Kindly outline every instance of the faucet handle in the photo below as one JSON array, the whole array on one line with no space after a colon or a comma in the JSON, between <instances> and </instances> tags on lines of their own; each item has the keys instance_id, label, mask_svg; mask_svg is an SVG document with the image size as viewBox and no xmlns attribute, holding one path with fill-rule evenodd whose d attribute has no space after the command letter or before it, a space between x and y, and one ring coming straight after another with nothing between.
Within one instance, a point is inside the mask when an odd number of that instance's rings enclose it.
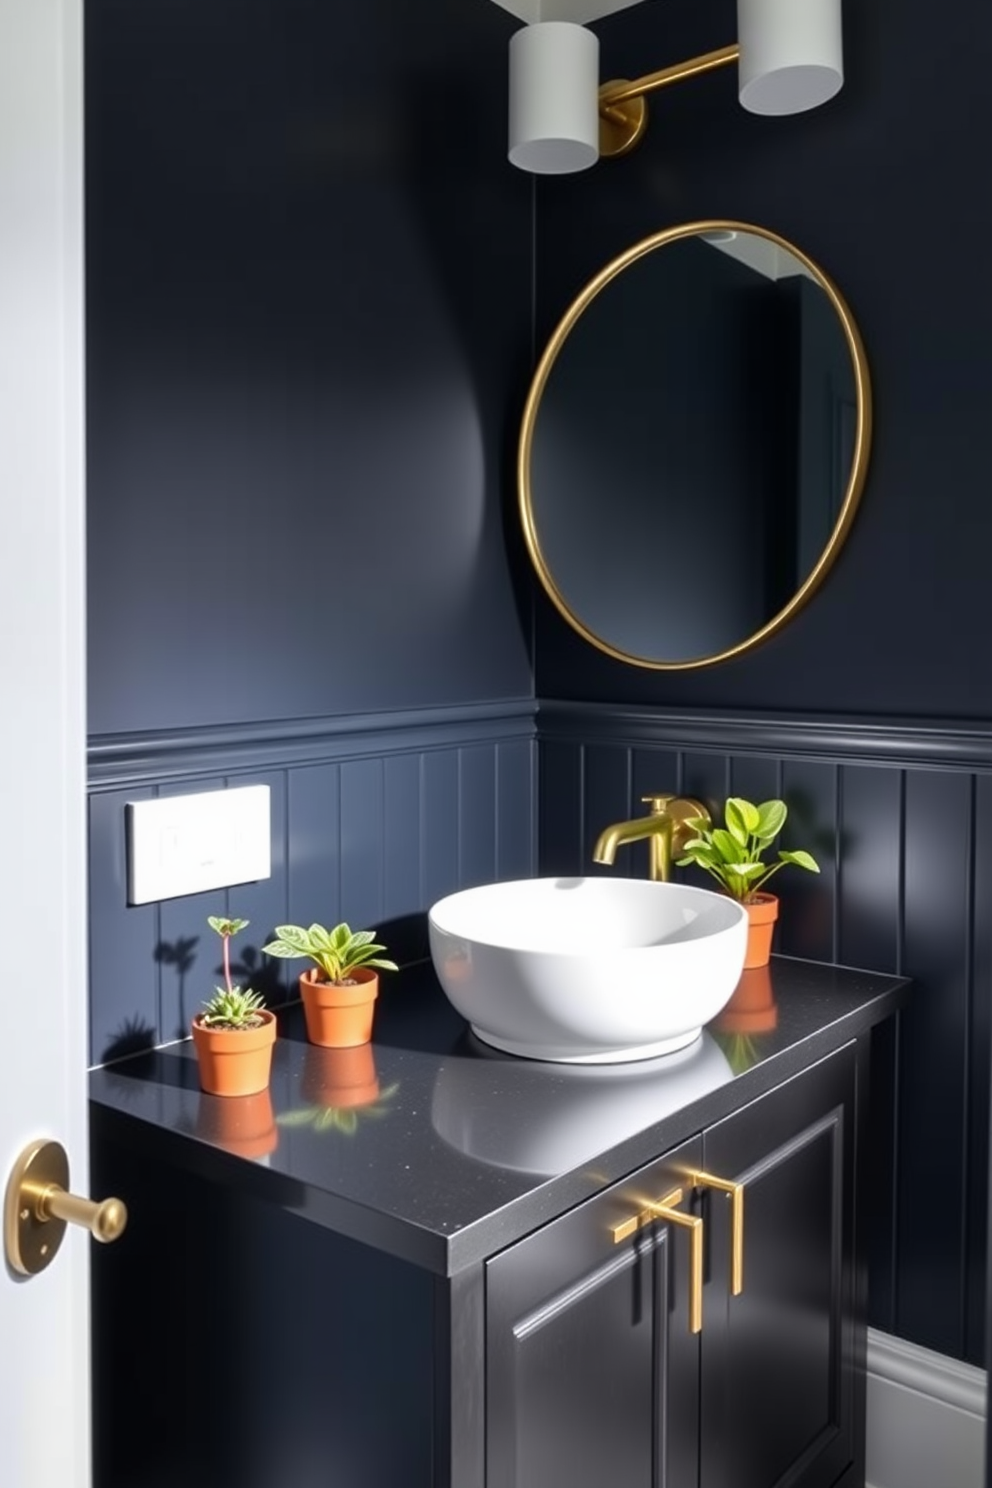
<instances>
[{"instance_id":1,"label":"faucet handle","mask_svg":"<svg viewBox=\"0 0 992 1488\"><path fill-rule=\"evenodd\" d=\"M676 798L672 793L660 794L645 795L641 797L641 803L651 805L650 815L657 816L664 814L669 803Z\"/></svg>"}]
</instances>

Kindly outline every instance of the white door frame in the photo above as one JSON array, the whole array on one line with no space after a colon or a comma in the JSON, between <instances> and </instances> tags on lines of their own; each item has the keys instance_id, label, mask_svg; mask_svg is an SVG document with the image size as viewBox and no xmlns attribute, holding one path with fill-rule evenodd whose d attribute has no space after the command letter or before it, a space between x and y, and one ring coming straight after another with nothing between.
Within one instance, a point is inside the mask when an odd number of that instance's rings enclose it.
<instances>
[{"instance_id":1,"label":"white door frame","mask_svg":"<svg viewBox=\"0 0 992 1488\"><path fill-rule=\"evenodd\" d=\"M69 1152L73 1191L88 1194L86 1091L88 996L86 922L84 557L83 0L0 0L0 710L0 1006L7 1039L0 1090L0 1194L20 1149L35 1137L56 1137ZM49 1270L28 1281L0 1268L0 1479L11 1488L90 1488L90 1448L88 1237L70 1231Z\"/></svg>"}]
</instances>

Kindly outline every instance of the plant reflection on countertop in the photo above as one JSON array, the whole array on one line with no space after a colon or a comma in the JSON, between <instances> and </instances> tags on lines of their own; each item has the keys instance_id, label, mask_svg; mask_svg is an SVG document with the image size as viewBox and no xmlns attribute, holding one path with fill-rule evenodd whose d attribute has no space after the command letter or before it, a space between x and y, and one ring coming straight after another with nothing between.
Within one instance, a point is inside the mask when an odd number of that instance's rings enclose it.
<instances>
[{"instance_id":1,"label":"plant reflection on countertop","mask_svg":"<svg viewBox=\"0 0 992 1488\"><path fill-rule=\"evenodd\" d=\"M311 1127L318 1132L335 1130L349 1136L356 1134L361 1119L379 1119L389 1114L388 1103L399 1088L398 1081L381 1091L375 1100L363 1105L337 1106L318 1104L286 1111L276 1118L279 1126L289 1128Z\"/></svg>"},{"instance_id":2,"label":"plant reflection on countertop","mask_svg":"<svg viewBox=\"0 0 992 1488\"><path fill-rule=\"evenodd\" d=\"M283 1113L278 1119L280 1125L290 1128L310 1127L319 1132L336 1130L350 1136L356 1132L361 1117L379 1118L388 1114L388 1104L399 1087L398 1082L381 1090L372 1044L365 1043L349 1047L333 1048L308 1044L304 1051L300 1089L306 1105Z\"/></svg>"},{"instance_id":3,"label":"plant reflection on countertop","mask_svg":"<svg viewBox=\"0 0 992 1488\"><path fill-rule=\"evenodd\" d=\"M762 1057L759 1044L754 1036L746 1033L722 1031L713 1026L710 1030L714 1039L722 1051L734 1075L740 1075L759 1063Z\"/></svg>"}]
</instances>

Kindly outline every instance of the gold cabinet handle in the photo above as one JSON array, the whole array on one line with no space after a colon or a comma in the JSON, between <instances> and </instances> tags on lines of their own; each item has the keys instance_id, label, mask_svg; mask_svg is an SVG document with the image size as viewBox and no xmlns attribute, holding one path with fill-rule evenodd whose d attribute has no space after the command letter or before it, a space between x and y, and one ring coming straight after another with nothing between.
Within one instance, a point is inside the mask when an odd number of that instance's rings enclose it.
<instances>
[{"instance_id":1,"label":"gold cabinet handle","mask_svg":"<svg viewBox=\"0 0 992 1488\"><path fill-rule=\"evenodd\" d=\"M40 1140L32 1143L23 1151L12 1169L7 1188L4 1215L4 1236L6 1257L12 1269L23 1275L35 1276L48 1266L60 1247L67 1224L72 1223L87 1229L97 1241L108 1243L119 1238L127 1224L127 1208L121 1200L112 1197L97 1203L68 1192L69 1166L64 1148L57 1142Z\"/></svg>"},{"instance_id":2,"label":"gold cabinet handle","mask_svg":"<svg viewBox=\"0 0 992 1488\"><path fill-rule=\"evenodd\" d=\"M675 1207L683 1201L683 1190L679 1188L671 1191L656 1203L646 1202L640 1214L613 1227L614 1243L620 1243L643 1225L657 1219L688 1229L690 1233L690 1286L689 1329L695 1335L702 1332L703 1285L703 1221L699 1217L682 1213Z\"/></svg>"},{"instance_id":3,"label":"gold cabinet handle","mask_svg":"<svg viewBox=\"0 0 992 1488\"><path fill-rule=\"evenodd\" d=\"M732 1209L731 1217L732 1233L731 1258L731 1293L736 1296L743 1292L744 1247L744 1184L723 1179L704 1171L696 1170L686 1175L687 1181L694 1187L711 1188L730 1196Z\"/></svg>"}]
</instances>

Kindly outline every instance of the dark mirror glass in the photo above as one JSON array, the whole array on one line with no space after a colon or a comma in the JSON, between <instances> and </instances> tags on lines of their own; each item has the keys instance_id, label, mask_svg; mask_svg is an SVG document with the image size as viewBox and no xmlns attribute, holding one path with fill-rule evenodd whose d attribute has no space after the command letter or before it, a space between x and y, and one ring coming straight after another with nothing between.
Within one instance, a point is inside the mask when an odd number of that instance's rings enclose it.
<instances>
[{"instance_id":1,"label":"dark mirror glass","mask_svg":"<svg viewBox=\"0 0 992 1488\"><path fill-rule=\"evenodd\" d=\"M637 245L593 280L562 321L537 371L525 417L521 445L521 501L527 542L543 583L564 617L590 641L624 660L661 668L707 664L764 640L806 600L829 565L849 525L864 480L869 428L868 377L857 332L836 289L807 257L765 231L727 222L680 227Z\"/></svg>"}]
</instances>

